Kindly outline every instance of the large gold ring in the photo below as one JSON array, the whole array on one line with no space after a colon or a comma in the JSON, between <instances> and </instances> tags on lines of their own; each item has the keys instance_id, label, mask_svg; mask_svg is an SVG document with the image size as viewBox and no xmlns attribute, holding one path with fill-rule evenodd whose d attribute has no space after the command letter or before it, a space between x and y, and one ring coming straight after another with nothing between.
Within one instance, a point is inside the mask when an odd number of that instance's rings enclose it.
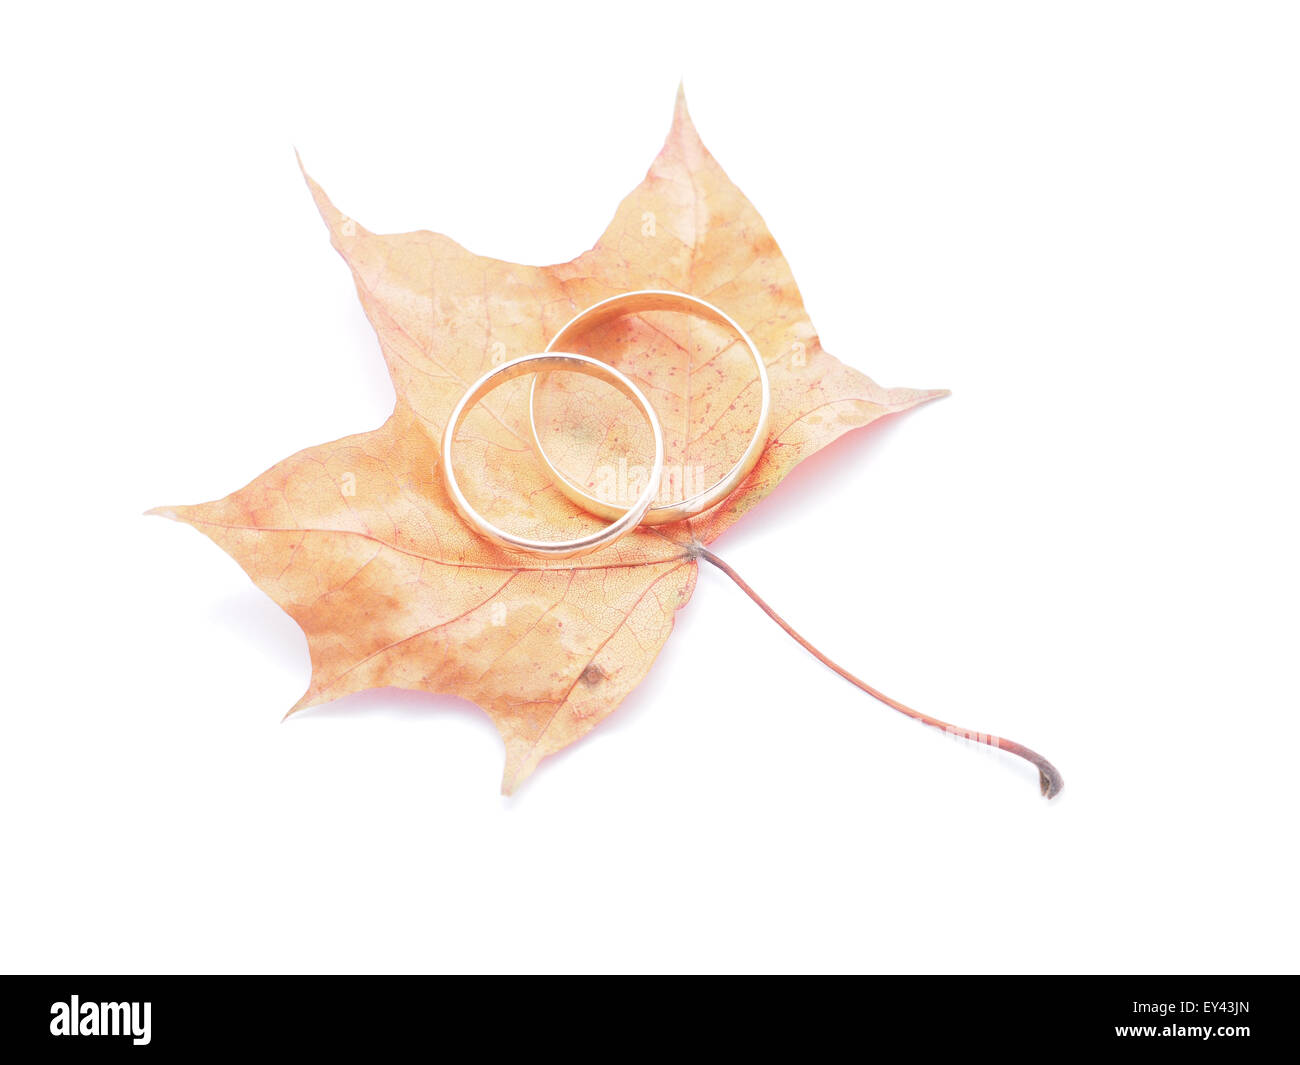
<instances>
[{"instance_id":1,"label":"large gold ring","mask_svg":"<svg viewBox=\"0 0 1300 1065\"><path fill-rule=\"evenodd\" d=\"M659 421L653 407L633 381L612 366L585 355L550 351L523 356L502 364L480 377L458 402L447 422L442 439L442 462L444 481L454 506L464 520L479 533L509 550L557 559L577 557L611 544L640 524L658 491L664 463L664 441ZM619 511L611 525L580 538L556 541L545 541L516 536L490 523L471 506L457 482L452 460L452 451L455 434L470 408L499 385L524 375L551 371L573 371L600 379L616 388L640 407L652 430L655 450L653 464L644 490L631 507Z\"/></svg>"},{"instance_id":2,"label":"large gold ring","mask_svg":"<svg viewBox=\"0 0 1300 1065\"><path fill-rule=\"evenodd\" d=\"M595 304L572 318L549 342L546 351L567 347L572 338L585 329L620 316L657 310L685 312L730 329L742 340L754 362L761 391L759 416L750 443L738 461L722 479L709 488L679 501L651 506L642 520L645 524L656 525L680 520L705 511L725 499L753 469L764 448L771 403L769 382L762 356L752 339L728 314L702 299L684 293L666 290L638 290L613 296ZM631 509L589 494L552 464L541 442L537 427L536 394L546 375L540 373L532 382L529 403L529 417L534 447L558 489L572 501L592 514L611 520L631 514Z\"/></svg>"}]
</instances>

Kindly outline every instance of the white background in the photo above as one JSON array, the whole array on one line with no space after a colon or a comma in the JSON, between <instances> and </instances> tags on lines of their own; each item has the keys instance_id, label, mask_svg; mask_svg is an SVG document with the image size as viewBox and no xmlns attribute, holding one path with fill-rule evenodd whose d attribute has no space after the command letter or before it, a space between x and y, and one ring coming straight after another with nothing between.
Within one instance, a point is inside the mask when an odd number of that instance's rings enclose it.
<instances>
[{"instance_id":1,"label":"white background","mask_svg":"<svg viewBox=\"0 0 1300 1065\"><path fill-rule=\"evenodd\" d=\"M745 970L1242 972L1296 969L1297 482L1300 327L1300 26L1287 4L819 4L431 4L7 9L0 40L3 99L5 687L0 735L0 967L38 971ZM941 717L1028 743L1061 766L1067 791L1047 804L1028 765L924 731L832 676L709 567L649 678L607 724L541 769L512 800L498 795L502 747L485 714L457 700L374 691L279 722L309 679L305 639L224 553L188 528L140 515L149 506L219 498L297 449L381 424L393 397L375 339L296 169L293 147L342 209L376 232L438 229L478 252L532 264L567 260L590 246L663 143L679 78L705 143L764 215L792 265L825 347L885 385L952 388L952 397L849 436L801 468L716 548L824 651L892 694Z\"/></svg>"}]
</instances>

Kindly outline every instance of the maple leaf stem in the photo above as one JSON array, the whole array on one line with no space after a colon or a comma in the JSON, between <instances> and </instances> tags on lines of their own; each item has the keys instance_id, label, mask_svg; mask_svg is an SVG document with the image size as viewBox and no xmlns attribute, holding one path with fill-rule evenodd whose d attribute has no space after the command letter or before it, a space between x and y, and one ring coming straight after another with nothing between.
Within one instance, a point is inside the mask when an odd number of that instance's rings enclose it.
<instances>
[{"instance_id":1,"label":"maple leaf stem","mask_svg":"<svg viewBox=\"0 0 1300 1065\"><path fill-rule=\"evenodd\" d=\"M1049 799L1060 793L1064 785L1063 777L1051 763L1032 750L1016 742L986 733L960 728L916 710L884 694L829 658L806 639L772 608L731 566L703 545L695 544L690 547L693 554L706 560L724 573L794 640L823 664L860 689L891 708L925 725L1000 749L1027 760L1039 770L1041 793Z\"/></svg>"}]
</instances>

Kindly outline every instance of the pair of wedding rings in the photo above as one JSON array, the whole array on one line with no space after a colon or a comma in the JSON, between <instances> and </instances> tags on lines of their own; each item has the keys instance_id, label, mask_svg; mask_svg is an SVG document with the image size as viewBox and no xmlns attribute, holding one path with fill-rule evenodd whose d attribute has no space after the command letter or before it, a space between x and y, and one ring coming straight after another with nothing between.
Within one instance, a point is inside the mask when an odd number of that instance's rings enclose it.
<instances>
[{"instance_id":1,"label":"pair of wedding rings","mask_svg":"<svg viewBox=\"0 0 1300 1065\"><path fill-rule=\"evenodd\" d=\"M553 337L544 352L522 356L495 367L476 381L458 402L446 424L442 441L442 467L447 490L458 513L477 532L509 550L556 559L576 557L609 545L641 524L655 525L681 520L705 511L725 499L751 471L763 451L770 408L770 388L762 356L750 336L724 311L697 297L666 290L638 290L608 298L577 314ZM761 393L757 423L746 450L726 475L712 486L682 500L655 505L664 468L664 438L656 412L637 385L618 369L596 358L564 351L563 347L584 330L621 316L659 310L684 312L729 329L742 341L755 365ZM491 391L505 382L530 374L535 375L530 390L529 417L533 447L559 491L589 513L611 520L608 526L576 539L549 541L526 538L508 532L489 522L471 506L457 482L452 460L453 437L470 409ZM591 496L550 461L538 433L536 409L537 388L552 371L573 371L605 381L634 402L650 425L654 442L654 459L642 493L627 507Z\"/></svg>"}]
</instances>

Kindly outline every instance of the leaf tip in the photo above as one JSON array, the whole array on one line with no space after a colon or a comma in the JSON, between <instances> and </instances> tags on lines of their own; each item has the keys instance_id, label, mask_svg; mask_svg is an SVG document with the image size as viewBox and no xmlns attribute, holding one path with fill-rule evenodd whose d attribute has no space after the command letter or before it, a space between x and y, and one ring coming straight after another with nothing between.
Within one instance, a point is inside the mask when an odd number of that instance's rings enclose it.
<instances>
[{"instance_id":1,"label":"leaf tip","mask_svg":"<svg viewBox=\"0 0 1300 1065\"><path fill-rule=\"evenodd\" d=\"M513 795L528 774L522 768L514 759L508 758L502 779L500 791L503 796L509 797Z\"/></svg>"},{"instance_id":2,"label":"leaf tip","mask_svg":"<svg viewBox=\"0 0 1300 1065\"><path fill-rule=\"evenodd\" d=\"M887 390L886 397L887 413L898 413L908 410L951 396L951 389L922 389L897 388Z\"/></svg>"},{"instance_id":3,"label":"leaf tip","mask_svg":"<svg viewBox=\"0 0 1300 1065\"><path fill-rule=\"evenodd\" d=\"M500 792L503 797L512 797L530 773L508 760L501 782Z\"/></svg>"},{"instance_id":4,"label":"leaf tip","mask_svg":"<svg viewBox=\"0 0 1300 1065\"><path fill-rule=\"evenodd\" d=\"M144 511L142 516L156 516L168 519L174 521L181 521L182 519L175 507L161 506Z\"/></svg>"},{"instance_id":5,"label":"leaf tip","mask_svg":"<svg viewBox=\"0 0 1300 1065\"><path fill-rule=\"evenodd\" d=\"M909 401L904 405L908 407L915 407L952 396L950 389L942 388L938 389L928 389L914 390Z\"/></svg>"},{"instance_id":6,"label":"leaf tip","mask_svg":"<svg viewBox=\"0 0 1300 1065\"><path fill-rule=\"evenodd\" d=\"M321 186L306 170L300 154L295 146L294 151L298 166L319 213L330 232L332 240L336 244L341 228L350 221L332 202ZM357 232L361 227L353 223Z\"/></svg>"},{"instance_id":7,"label":"leaf tip","mask_svg":"<svg viewBox=\"0 0 1300 1065\"><path fill-rule=\"evenodd\" d=\"M281 724L286 723L289 719L300 711L315 705L322 701L313 688L309 688L297 702L285 712L281 719Z\"/></svg>"},{"instance_id":8,"label":"leaf tip","mask_svg":"<svg viewBox=\"0 0 1300 1065\"><path fill-rule=\"evenodd\" d=\"M301 174L314 195L318 187L306 169L300 152L295 145L293 149L295 160Z\"/></svg>"},{"instance_id":9,"label":"leaf tip","mask_svg":"<svg viewBox=\"0 0 1300 1065\"><path fill-rule=\"evenodd\" d=\"M501 786L501 795L512 796L536 768L540 760L532 744L525 742L512 742L507 740L506 761Z\"/></svg>"},{"instance_id":10,"label":"leaf tip","mask_svg":"<svg viewBox=\"0 0 1300 1065\"><path fill-rule=\"evenodd\" d=\"M688 137L698 140L699 136L696 130L688 108L684 86L684 81L680 81L677 90L675 99L673 119L669 135L669 140L679 140Z\"/></svg>"}]
</instances>

